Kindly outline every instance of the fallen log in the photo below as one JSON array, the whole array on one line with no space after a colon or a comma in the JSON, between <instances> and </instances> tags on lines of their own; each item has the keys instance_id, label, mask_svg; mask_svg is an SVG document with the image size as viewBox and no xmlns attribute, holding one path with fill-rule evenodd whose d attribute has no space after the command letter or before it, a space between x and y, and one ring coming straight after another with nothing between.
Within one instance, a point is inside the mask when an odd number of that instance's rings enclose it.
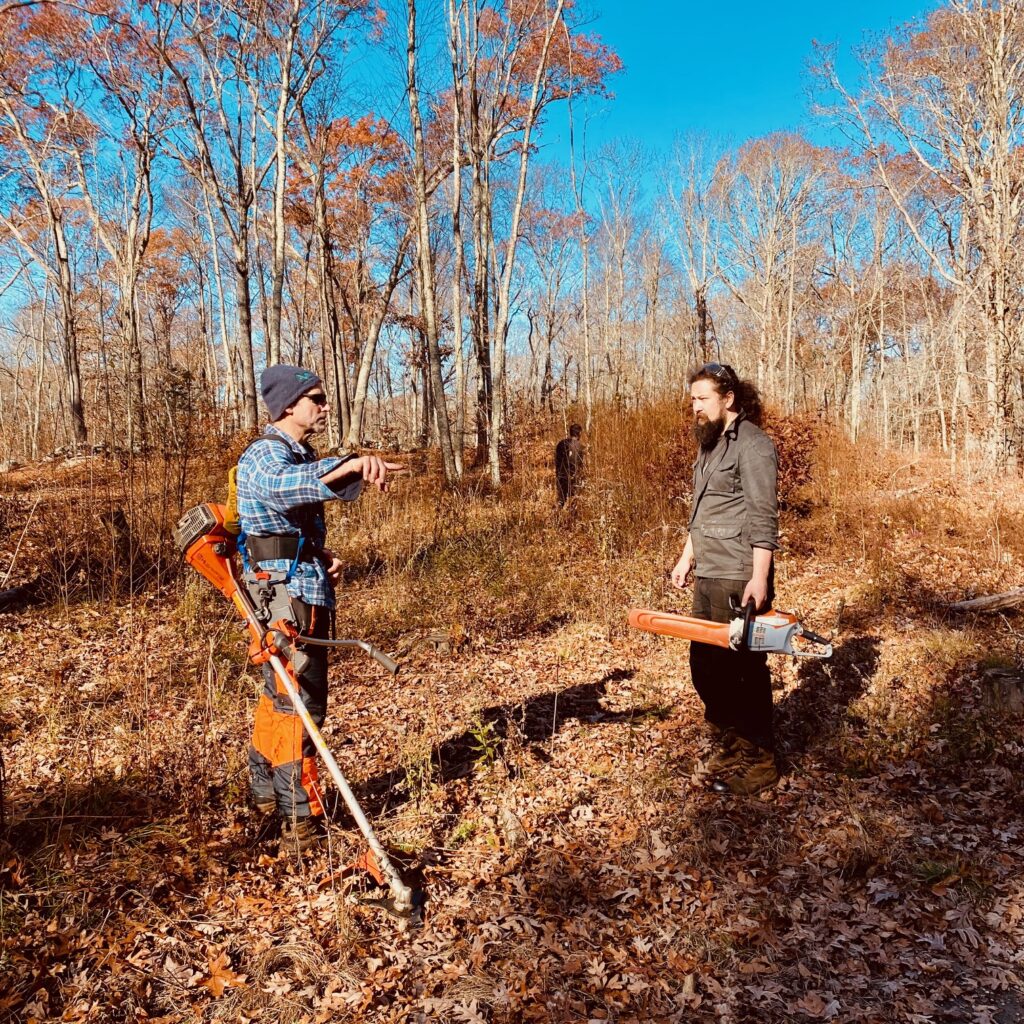
<instances>
[{"instance_id":1,"label":"fallen log","mask_svg":"<svg viewBox=\"0 0 1024 1024\"><path fill-rule=\"evenodd\" d=\"M960 612L969 611L992 611L1013 606L1024 603L1024 588L1018 588L1000 594L985 596L955 603L949 606L951 610Z\"/></svg>"}]
</instances>

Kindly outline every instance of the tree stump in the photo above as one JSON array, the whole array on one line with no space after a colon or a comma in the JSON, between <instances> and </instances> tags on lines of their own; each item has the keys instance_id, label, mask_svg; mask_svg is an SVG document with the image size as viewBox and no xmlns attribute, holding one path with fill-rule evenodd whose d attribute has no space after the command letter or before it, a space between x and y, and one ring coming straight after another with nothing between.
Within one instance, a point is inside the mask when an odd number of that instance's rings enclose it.
<instances>
[{"instance_id":1,"label":"tree stump","mask_svg":"<svg viewBox=\"0 0 1024 1024\"><path fill-rule=\"evenodd\" d=\"M1007 668L992 668L985 671L982 678L984 699L986 704L994 709L1015 714L1024 712L1024 675L1019 670Z\"/></svg>"}]
</instances>

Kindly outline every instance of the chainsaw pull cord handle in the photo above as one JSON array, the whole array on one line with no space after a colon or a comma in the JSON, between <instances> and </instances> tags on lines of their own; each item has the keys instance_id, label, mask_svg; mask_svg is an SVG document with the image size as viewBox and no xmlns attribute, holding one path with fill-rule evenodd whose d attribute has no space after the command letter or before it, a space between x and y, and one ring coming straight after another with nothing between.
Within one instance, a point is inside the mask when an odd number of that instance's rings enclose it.
<instances>
[{"instance_id":1,"label":"chainsaw pull cord handle","mask_svg":"<svg viewBox=\"0 0 1024 1024\"><path fill-rule=\"evenodd\" d=\"M741 607L734 594L730 594L729 602L731 611L738 617L742 612L743 618L743 629L738 650L746 652L750 650L749 641L750 629L756 613L756 605L754 599L750 598L745 606Z\"/></svg>"}]
</instances>

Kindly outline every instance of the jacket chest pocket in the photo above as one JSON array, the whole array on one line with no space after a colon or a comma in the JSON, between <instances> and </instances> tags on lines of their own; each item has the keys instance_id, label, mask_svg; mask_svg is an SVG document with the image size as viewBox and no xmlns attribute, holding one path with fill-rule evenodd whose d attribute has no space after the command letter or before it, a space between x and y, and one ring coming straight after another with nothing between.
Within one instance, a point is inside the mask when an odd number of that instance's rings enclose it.
<instances>
[{"instance_id":1,"label":"jacket chest pocket","mask_svg":"<svg viewBox=\"0 0 1024 1024\"><path fill-rule=\"evenodd\" d=\"M739 563L743 562L743 547L741 539L741 525L708 523L701 526L699 533L699 549L697 553L697 564L714 575L722 575L731 570Z\"/></svg>"},{"instance_id":2,"label":"jacket chest pocket","mask_svg":"<svg viewBox=\"0 0 1024 1024\"><path fill-rule=\"evenodd\" d=\"M714 469L708 481L706 489L708 493L719 494L734 494L738 488L736 464L727 465L720 465Z\"/></svg>"}]
</instances>

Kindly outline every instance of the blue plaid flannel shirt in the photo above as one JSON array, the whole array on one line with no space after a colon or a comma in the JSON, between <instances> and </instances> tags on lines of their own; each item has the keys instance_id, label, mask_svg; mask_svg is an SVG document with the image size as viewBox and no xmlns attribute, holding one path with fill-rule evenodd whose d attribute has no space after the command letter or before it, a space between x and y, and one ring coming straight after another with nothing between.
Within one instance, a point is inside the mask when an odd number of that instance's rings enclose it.
<instances>
[{"instance_id":1,"label":"blue plaid flannel shirt","mask_svg":"<svg viewBox=\"0 0 1024 1024\"><path fill-rule=\"evenodd\" d=\"M355 500L361 492L363 482L360 476L343 482L335 492L319 479L354 456L317 458L312 449L270 424L264 434L282 437L287 443L291 453L278 443L254 443L242 454L236 476L238 511L245 536L304 535L303 548L320 551L325 541L324 502L330 500ZM332 583L328 580L325 562L320 557L298 563L288 583L289 594L311 605L333 608L335 603ZM260 561L260 568L288 571L292 563L286 559Z\"/></svg>"}]
</instances>

